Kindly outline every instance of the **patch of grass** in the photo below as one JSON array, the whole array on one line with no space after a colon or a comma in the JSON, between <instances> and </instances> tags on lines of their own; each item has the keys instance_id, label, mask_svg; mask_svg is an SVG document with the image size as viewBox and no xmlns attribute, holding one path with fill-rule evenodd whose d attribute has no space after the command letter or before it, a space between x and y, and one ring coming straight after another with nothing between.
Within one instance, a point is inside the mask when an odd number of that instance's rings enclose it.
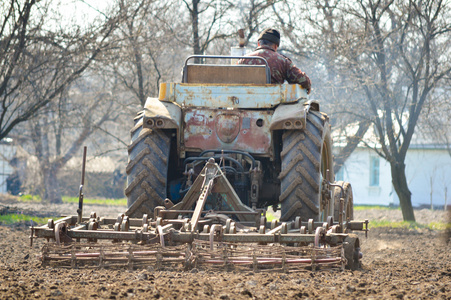
<instances>
[{"instance_id":1,"label":"patch of grass","mask_svg":"<svg viewBox=\"0 0 451 300\"><path fill-rule=\"evenodd\" d=\"M3 215L0 215L0 223L10 225L16 223L26 222L27 224L31 225L30 219L31 220L33 221L35 226L38 224L45 224L47 223L49 218L44 218L32 216L21 214L7 214Z\"/></svg>"},{"instance_id":2,"label":"patch of grass","mask_svg":"<svg viewBox=\"0 0 451 300\"><path fill-rule=\"evenodd\" d=\"M96 204L100 205L119 206L127 206L127 200L126 198L116 199L96 199L84 198L83 201L84 204ZM63 203L78 203L80 198L76 197L63 196Z\"/></svg>"},{"instance_id":3,"label":"patch of grass","mask_svg":"<svg viewBox=\"0 0 451 300\"><path fill-rule=\"evenodd\" d=\"M369 228L385 227L394 228L415 229L415 230L420 229L440 230L451 229L451 225L450 223L438 222L432 222L428 224L421 224L416 222L400 221L396 222L381 220L383 221L370 221L369 224Z\"/></svg>"},{"instance_id":4,"label":"patch of grass","mask_svg":"<svg viewBox=\"0 0 451 300\"><path fill-rule=\"evenodd\" d=\"M381 206L379 205L356 205L358 206L354 206L354 210L356 211L369 210L367 209L385 210L400 210L400 207Z\"/></svg>"},{"instance_id":5,"label":"patch of grass","mask_svg":"<svg viewBox=\"0 0 451 300\"><path fill-rule=\"evenodd\" d=\"M267 210L266 212L266 216L267 222L271 222L275 219L279 219L277 218L273 215L272 211Z\"/></svg>"},{"instance_id":6,"label":"patch of grass","mask_svg":"<svg viewBox=\"0 0 451 300\"><path fill-rule=\"evenodd\" d=\"M19 201L24 202L41 202L41 199L39 195L35 195L25 194L26 195L22 195L19 197Z\"/></svg>"},{"instance_id":7,"label":"patch of grass","mask_svg":"<svg viewBox=\"0 0 451 300\"><path fill-rule=\"evenodd\" d=\"M451 228L451 223L436 222L432 222L427 225L429 229L436 230L446 230L446 229L450 230Z\"/></svg>"},{"instance_id":8,"label":"patch of grass","mask_svg":"<svg viewBox=\"0 0 451 300\"><path fill-rule=\"evenodd\" d=\"M82 203L89 204L107 205L112 206L127 206L127 200L126 198L116 199L98 199L84 198ZM28 195L23 195L18 198L19 201L24 202L34 202L38 203L42 202L40 196L36 195L32 195L26 194ZM79 199L76 197L62 196L63 203L78 203Z\"/></svg>"}]
</instances>

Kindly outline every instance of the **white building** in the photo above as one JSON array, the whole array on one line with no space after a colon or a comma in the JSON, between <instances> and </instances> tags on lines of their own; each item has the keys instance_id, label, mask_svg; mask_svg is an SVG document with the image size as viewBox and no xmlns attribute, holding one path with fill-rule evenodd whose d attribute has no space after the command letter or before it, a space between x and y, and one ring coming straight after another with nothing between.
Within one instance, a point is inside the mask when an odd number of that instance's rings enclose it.
<instances>
[{"instance_id":1,"label":"white building","mask_svg":"<svg viewBox=\"0 0 451 300\"><path fill-rule=\"evenodd\" d=\"M429 143L423 140L419 143L418 138L413 140L412 144L408 150L405 162L406 166L406 175L408 182L409 189L412 194L412 203L413 207L426 206L430 207L431 203L436 207L442 207L446 204L451 205L451 154L445 145L440 145ZM342 180L350 182L353 189L354 203L358 204L373 205L399 205L399 200L392 184L390 165L373 150L366 147L361 143L347 160L336 176L336 180ZM368 136L372 134L371 128L364 137L368 142ZM340 143L336 142L334 147L341 147Z\"/></svg>"},{"instance_id":2,"label":"white building","mask_svg":"<svg viewBox=\"0 0 451 300\"><path fill-rule=\"evenodd\" d=\"M15 154L15 148L12 144L12 139L6 138L0 141L0 193L7 193L7 178L12 174L14 170L9 162Z\"/></svg>"}]
</instances>

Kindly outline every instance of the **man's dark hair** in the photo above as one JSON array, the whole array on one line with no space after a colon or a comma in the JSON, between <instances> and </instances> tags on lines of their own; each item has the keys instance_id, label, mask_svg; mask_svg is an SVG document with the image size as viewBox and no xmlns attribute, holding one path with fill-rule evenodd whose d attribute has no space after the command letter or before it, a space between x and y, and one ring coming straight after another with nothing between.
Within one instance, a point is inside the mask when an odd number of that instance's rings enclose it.
<instances>
[{"instance_id":1,"label":"man's dark hair","mask_svg":"<svg viewBox=\"0 0 451 300\"><path fill-rule=\"evenodd\" d=\"M259 41L260 45L262 45L271 46L276 45L276 44L268 40L264 39L260 39Z\"/></svg>"}]
</instances>

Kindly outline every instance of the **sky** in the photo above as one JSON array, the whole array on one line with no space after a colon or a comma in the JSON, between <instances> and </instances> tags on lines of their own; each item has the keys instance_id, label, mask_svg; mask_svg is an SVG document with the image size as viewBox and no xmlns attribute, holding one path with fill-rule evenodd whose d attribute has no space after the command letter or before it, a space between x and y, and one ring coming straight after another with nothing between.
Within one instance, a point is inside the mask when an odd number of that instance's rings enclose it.
<instances>
[{"instance_id":1,"label":"sky","mask_svg":"<svg viewBox=\"0 0 451 300\"><path fill-rule=\"evenodd\" d=\"M58 21L60 26L67 26L71 24L75 23L79 25L87 25L91 23L97 18L102 17L102 13L106 12L108 6L112 4L114 0L60 0L56 1L50 1L50 6L52 10L62 15L62 19Z\"/></svg>"}]
</instances>

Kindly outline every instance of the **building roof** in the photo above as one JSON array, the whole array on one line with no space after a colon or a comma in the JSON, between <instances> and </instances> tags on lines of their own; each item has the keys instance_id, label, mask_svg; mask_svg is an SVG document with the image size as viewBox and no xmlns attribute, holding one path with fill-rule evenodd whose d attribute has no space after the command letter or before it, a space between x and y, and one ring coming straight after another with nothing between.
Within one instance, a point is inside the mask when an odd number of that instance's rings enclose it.
<instances>
[{"instance_id":1,"label":"building roof","mask_svg":"<svg viewBox=\"0 0 451 300\"><path fill-rule=\"evenodd\" d=\"M424 126L417 125L408 149L451 149L451 139L447 143L446 139L441 139L439 133L435 132L434 130ZM359 122L354 122L342 127L333 128L332 136L334 147L342 148L342 147L346 146L348 138L354 136L357 132L359 128ZM380 149L381 147L379 140L379 135L373 123L364 135L361 142L358 145L359 148L371 148ZM403 117L403 124L406 124L408 120L406 113ZM399 128L398 122L394 120L395 129L398 130Z\"/></svg>"}]
</instances>

